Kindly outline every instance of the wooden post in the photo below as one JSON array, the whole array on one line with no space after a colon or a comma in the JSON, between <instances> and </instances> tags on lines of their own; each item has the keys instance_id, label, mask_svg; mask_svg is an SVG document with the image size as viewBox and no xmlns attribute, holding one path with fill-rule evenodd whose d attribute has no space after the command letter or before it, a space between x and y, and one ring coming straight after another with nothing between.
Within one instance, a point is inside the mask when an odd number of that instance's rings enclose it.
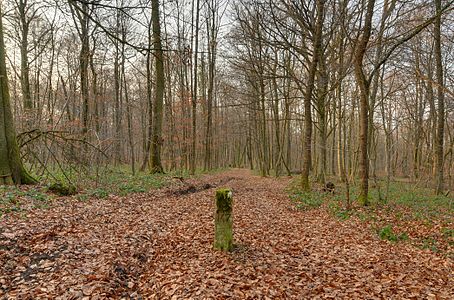
<instances>
[{"instance_id":1,"label":"wooden post","mask_svg":"<svg viewBox=\"0 0 454 300\"><path fill-rule=\"evenodd\" d=\"M228 189L220 189L216 191L216 197L215 204L216 202L215 225L215 233L214 248L219 249L223 251L231 251L233 247L232 216L232 205L233 207L232 192Z\"/></svg>"}]
</instances>

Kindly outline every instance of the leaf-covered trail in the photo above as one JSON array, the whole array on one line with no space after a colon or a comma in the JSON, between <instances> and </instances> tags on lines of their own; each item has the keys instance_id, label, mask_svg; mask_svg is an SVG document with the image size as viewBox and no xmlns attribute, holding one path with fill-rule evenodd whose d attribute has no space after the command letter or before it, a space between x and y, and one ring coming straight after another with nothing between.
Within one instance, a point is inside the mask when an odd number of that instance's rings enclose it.
<instances>
[{"instance_id":1,"label":"leaf-covered trail","mask_svg":"<svg viewBox=\"0 0 454 300\"><path fill-rule=\"evenodd\" d=\"M237 247L233 253L227 254L212 250L213 235L214 187L202 189L198 192L178 195L173 187L143 194L85 202L67 201L48 210L35 210L28 213L27 218L12 215L0 220L0 297L79 299L93 299L116 298L148 299L267 298L275 299L336 298L416 298L449 299L454 296L453 264L449 260L406 244L392 244L379 240L370 230L353 220L342 222L335 219L321 209L304 212L295 210L284 191L289 179L259 178L241 169L191 180L193 185L216 184L232 188L234 195L234 237Z\"/></svg>"}]
</instances>

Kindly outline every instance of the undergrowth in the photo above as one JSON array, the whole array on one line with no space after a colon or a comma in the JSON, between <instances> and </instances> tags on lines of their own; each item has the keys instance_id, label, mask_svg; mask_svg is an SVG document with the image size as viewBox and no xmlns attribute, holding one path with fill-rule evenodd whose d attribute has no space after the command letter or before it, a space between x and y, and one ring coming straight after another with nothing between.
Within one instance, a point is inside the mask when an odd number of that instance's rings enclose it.
<instances>
[{"instance_id":1,"label":"undergrowth","mask_svg":"<svg viewBox=\"0 0 454 300\"><path fill-rule=\"evenodd\" d=\"M124 196L136 193L142 193L161 188L171 183L174 177L185 179L191 177L197 177L203 174L219 172L223 170L212 170L208 172L201 170L196 170L196 174L191 176L187 171L174 171L163 174L151 174L147 172L139 172L133 175L128 167L124 166L104 168L101 173L99 169L86 170L83 174L78 173L71 169L64 170L58 169L50 176L39 176L34 173L34 178L39 178L39 185L33 186L0 186L0 219L5 213L16 212L20 212L28 209L37 208L47 209L53 200L63 196L72 198L79 201L86 201L90 199L102 199L107 198L111 195Z\"/></svg>"},{"instance_id":2,"label":"undergrowth","mask_svg":"<svg viewBox=\"0 0 454 300\"><path fill-rule=\"evenodd\" d=\"M49 207L49 205L53 198L52 195L49 195L44 187L34 187L22 190L15 186L8 186L0 185L0 217L6 213L15 212L20 212L28 208L40 208L44 209Z\"/></svg>"},{"instance_id":3,"label":"undergrowth","mask_svg":"<svg viewBox=\"0 0 454 300\"><path fill-rule=\"evenodd\" d=\"M302 192L299 187L299 177L296 177L289 186L287 191L296 208L301 210L318 209L325 209L335 218L341 221L346 221L353 218L367 224L373 233L378 238L392 242L408 242L422 249L427 249L437 252L443 252L446 256L454 257L454 254L451 249L454 245L454 227L453 223L454 207L454 197L435 195L434 190L408 183L400 182L390 182L388 190L382 180L371 184L369 197L371 205L364 207L356 202L356 197L359 193L359 187L352 183L350 187L351 208L347 209L345 184L333 180L336 184L335 194L324 193L320 184L312 182L313 192Z\"/></svg>"}]
</instances>

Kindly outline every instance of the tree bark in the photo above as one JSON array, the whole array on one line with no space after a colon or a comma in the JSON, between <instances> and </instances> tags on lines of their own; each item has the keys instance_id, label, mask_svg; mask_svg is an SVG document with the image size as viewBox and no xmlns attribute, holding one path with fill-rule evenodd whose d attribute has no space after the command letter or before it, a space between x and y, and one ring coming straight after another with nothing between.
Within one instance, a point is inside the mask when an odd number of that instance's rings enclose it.
<instances>
[{"instance_id":1,"label":"tree bark","mask_svg":"<svg viewBox=\"0 0 454 300\"><path fill-rule=\"evenodd\" d=\"M212 6L211 11L210 18L207 18L208 48L208 82L207 105L207 118L205 148L205 170L210 170L212 167L212 131L213 123L212 110L214 99L214 81L216 60L217 38L217 34L215 16L215 8Z\"/></svg>"},{"instance_id":2,"label":"tree bark","mask_svg":"<svg viewBox=\"0 0 454 300\"><path fill-rule=\"evenodd\" d=\"M21 68L20 72L21 80L21 88L25 113L28 114L33 107L33 103L31 94L29 73L28 46L28 37L29 31L30 21L27 17L27 0L19 0L18 6L18 10L20 22L21 44L20 48L21 60ZM31 116L26 115L27 119Z\"/></svg>"},{"instance_id":3,"label":"tree bark","mask_svg":"<svg viewBox=\"0 0 454 300\"><path fill-rule=\"evenodd\" d=\"M8 84L8 80L5 57L6 57L3 33L2 12L0 6L0 184L32 184L37 181L27 173L22 162L16 138L16 134L13 119L12 111L10 103L10 94Z\"/></svg>"},{"instance_id":4,"label":"tree bark","mask_svg":"<svg viewBox=\"0 0 454 300\"><path fill-rule=\"evenodd\" d=\"M323 26L324 4L324 0L317 0L316 4L317 8L317 15L314 39L314 51L310 65L306 90L304 97L304 130L303 153L303 162L301 178L301 183L303 191L310 191L311 189L309 179L309 175L311 167L312 155L311 156L312 138L312 94L314 89L315 77L320 56L318 52L322 50L322 32Z\"/></svg>"},{"instance_id":5,"label":"tree bark","mask_svg":"<svg viewBox=\"0 0 454 300\"><path fill-rule=\"evenodd\" d=\"M436 149L436 178L437 182L436 187L436 191L437 195L442 194L444 187L443 164L444 166L444 126L445 120L444 97L444 89L442 57L441 46L441 0L435 0L436 12L437 16L435 20L434 34L435 40L435 52L436 68L437 90L438 105L437 108L437 126Z\"/></svg>"},{"instance_id":6,"label":"tree bark","mask_svg":"<svg viewBox=\"0 0 454 300\"><path fill-rule=\"evenodd\" d=\"M153 42L155 53L155 79L156 83L155 94L155 104L153 107L153 133L151 157L150 165L151 173L162 173L164 172L161 161L162 131L163 109L164 91L165 87L164 66L163 62L164 58L161 42L161 29L159 17L159 0L152 0L152 12Z\"/></svg>"},{"instance_id":7,"label":"tree bark","mask_svg":"<svg viewBox=\"0 0 454 300\"><path fill-rule=\"evenodd\" d=\"M153 138L153 102L152 97L153 99L152 90L152 53L150 49L146 56L146 80L147 102L147 114L148 120L147 118L148 123L147 124L146 143L144 156L143 163L140 169L143 172L148 164L151 154L151 142ZM152 20L150 20L148 34L148 45L151 49L153 36L152 31Z\"/></svg>"},{"instance_id":8,"label":"tree bark","mask_svg":"<svg viewBox=\"0 0 454 300\"><path fill-rule=\"evenodd\" d=\"M363 61L371 34L372 24L372 19L374 10L375 0L369 0L367 3L367 8L362 35L357 42L355 53L354 61L355 77L360 90L360 132L359 136L360 140L360 158L359 163L361 183L360 184L360 193L358 199L362 205L369 205L368 192L369 187L368 183L369 177L369 167L368 144L369 107L370 83L364 74Z\"/></svg>"},{"instance_id":9,"label":"tree bark","mask_svg":"<svg viewBox=\"0 0 454 300\"><path fill-rule=\"evenodd\" d=\"M195 38L194 65L193 78L194 78L192 96L192 132L191 151L190 170L190 174L195 174L196 163L197 159L196 147L197 141L197 107L198 85L198 66L199 32L200 0L196 0L196 9Z\"/></svg>"}]
</instances>

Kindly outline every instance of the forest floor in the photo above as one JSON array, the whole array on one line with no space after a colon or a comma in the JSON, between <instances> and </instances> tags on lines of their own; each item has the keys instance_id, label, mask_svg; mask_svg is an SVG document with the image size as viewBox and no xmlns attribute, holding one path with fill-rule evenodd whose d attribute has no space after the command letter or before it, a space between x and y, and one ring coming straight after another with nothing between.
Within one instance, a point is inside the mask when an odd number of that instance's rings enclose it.
<instances>
[{"instance_id":1,"label":"forest floor","mask_svg":"<svg viewBox=\"0 0 454 300\"><path fill-rule=\"evenodd\" d=\"M47 208L32 209L21 213L9 213L0 220L0 298L38 299L43 298L68 299L100 299L109 298L142 299L257 299L365 298L370 299L454 299L453 259L444 254L416 247L410 243L381 240L368 224L358 218L338 219L323 208L301 210L289 199L288 190L290 179L261 178L243 170L232 170L195 179L183 179L167 187L145 193L77 201L67 197ZM236 246L233 252L227 253L213 250L214 220L214 192L217 187L230 187L234 192L234 238Z\"/></svg>"}]
</instances>

